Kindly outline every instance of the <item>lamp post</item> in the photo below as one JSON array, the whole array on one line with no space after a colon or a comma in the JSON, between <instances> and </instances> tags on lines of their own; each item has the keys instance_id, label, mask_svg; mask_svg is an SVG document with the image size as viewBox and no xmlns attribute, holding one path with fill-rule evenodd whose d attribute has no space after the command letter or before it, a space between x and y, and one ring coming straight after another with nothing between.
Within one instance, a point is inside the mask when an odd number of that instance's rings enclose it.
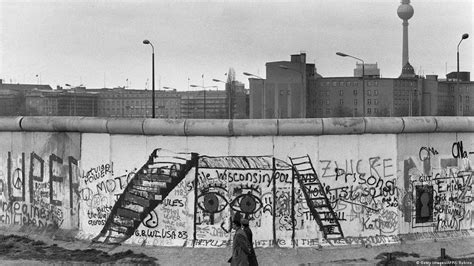
<instances>
[{"instance_id":1,"label":"lamp post","mask_svg":"<svg viewBox=\"0 0 474 266\"><path fill-rule=\"evenodd\" d=\"M363 110L363 114L364 118L366 115L366 111L365 104L366 106L365 99L365 79L364 81L365 73L365 64L364 60L361 59L344 53L338 52L335 54L342 57L349 57L358 60L362 62L362 86Z\"/></svg>"},{"instance_id":2,"label":"lamp post","mask_svg":"<svg viewBox=\"0 0 474 266\"><path fill-rule=\"evenodd\" d=\"M155 118L155 84L154 77L155 79L154 70L154 47L152 43L148 40L144 40L143 43L143 44L147 44L151 45L152 49L152 118Z\"/></svg>"},{"instance_id":3,"label":"lamp post","mask_svg":"<svg viewBox=\"0 0 474 266\"><path fill-rule=\"evenodd\" d=\"M222 83L224 83L226 87L228 83L229 85L229 90L228 111L228 119L233 119L233 111L232 90L232 85L228 82L223 81L218 79L211 79L215 82Z\"/></svg>"},{"instance_id":4,"label":"lamp post","mask_svg":"<svg viewBox=\"0 0 474 266\"><path fill-rule=\"evenodd\" d=\"M266 103L265 86L265 79L264 79L261 77L251 73L245 72L242 73L246 76L252 77L257 79L262 80L263 84L262 91L262 107L263 111L262 114L262 118L265 119L266 117Z\"/></svg>"},{"instance_id":5,"label":"lamp post","mask_svg":"<svg viewBox=\"0 0 474 266\"><path fill-rule=\"evenodd\" d=\"M470 34L464 33L461 38L457 46L457 70L456 87L459 93L460 93L459 86L459 47L461 43L463 40L468 38ZM459 111L461 115L463 115L462 96L463 95L459 95L460 99L459 97L460 110Z\"/></svg>"},{"instance_id":6,"label":"lamp post","mask_svg":"<svg viewBox=\"0 0 474 266\"><path fill-rule=\"evenodd\" d=\"M306 104L303 104L307 102L306 95L306 87L304 83L304 76L303 72L289 67L285 65L279 65L280 68L287 70L293 71L299 73L301 77L301 82L303 91L304 99L302 107L303 109L303 118L307 117L306 116L305 110L306 108ZM288 115L289 117L293 116L291 114L291 99L289 99L288 104ZM289 90L288 91L289 93Z\"/></svg>"},{"instance_id":7,"label":"lamp post","mask_svg":"<svg viewBox=\"0 0 474 266\"><path fill-rule=\"evenodd\" d=\"M206 86L194 85L190 85L190 87L197 88L202 88L203 90L204 95L203 112L203 118L206 119L206 89L209 88L217 88L217 86Z\"/></svg>"}]
</instances>

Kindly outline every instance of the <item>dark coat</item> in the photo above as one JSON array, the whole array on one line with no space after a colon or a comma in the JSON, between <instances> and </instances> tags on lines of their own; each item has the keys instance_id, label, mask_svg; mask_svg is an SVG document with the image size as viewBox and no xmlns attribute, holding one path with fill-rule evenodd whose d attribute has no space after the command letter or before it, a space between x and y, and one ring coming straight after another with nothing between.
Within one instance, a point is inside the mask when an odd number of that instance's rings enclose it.
<instances>
[{"instance_id":1,"label":"dark coat","mask_svg":"<svg viewBox=\"0 0 474 266\"><path fill-rule=\"evenodd\" d=\"M250 252L248 260L249 260L249 266L258 266L258 263L253 245L253 235L251 230L248 226L244 226L243 229L245 233L250 244Z\"/></svg>"},{"instance_id":2,"label":"dark coat","mask_svg":"<svg viewBox=\"0 0 474 266\"><path fill-rule=\"evenodd\" d=\"M248 257L250 253L250 245L245 233L242 229L238 229L235 233L233 240L232 252L232 256L230 260L229 260L232 266L245 266L249 265Z\"/></svg>"}]
</instances>

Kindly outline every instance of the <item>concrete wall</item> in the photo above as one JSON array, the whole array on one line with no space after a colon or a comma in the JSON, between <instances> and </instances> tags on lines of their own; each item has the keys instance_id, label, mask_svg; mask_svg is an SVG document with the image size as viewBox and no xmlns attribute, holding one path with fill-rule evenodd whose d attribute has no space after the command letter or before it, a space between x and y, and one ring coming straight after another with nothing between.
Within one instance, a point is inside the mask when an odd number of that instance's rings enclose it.
<instances>
[{"instance_id":1,"label":"concrete wall","mask_svg":"<svg viewBox=\"0 0 474 266\"><path fill-rule=\"evenodd\" d=\"M47 117L0 118L0 224L12 228L29 228L38 231L72 232L77 239L100 242L163 246L222 247L231 244L230 217L237 211L248 217L254 234L254 244L259 247L297 247L341 245L374 245L400 242L404 239L431 239L469 236L474 228L473 216L472 161L474 150L474 118L458 117L372 118L265 120L191 120L114 119ZM315 174L302 171L295 161L307 154ZM327 198L330 207L324 210L318 207L313 198ZM304 178L310 176L311 185Z\"/></svg>"}]
</instances>

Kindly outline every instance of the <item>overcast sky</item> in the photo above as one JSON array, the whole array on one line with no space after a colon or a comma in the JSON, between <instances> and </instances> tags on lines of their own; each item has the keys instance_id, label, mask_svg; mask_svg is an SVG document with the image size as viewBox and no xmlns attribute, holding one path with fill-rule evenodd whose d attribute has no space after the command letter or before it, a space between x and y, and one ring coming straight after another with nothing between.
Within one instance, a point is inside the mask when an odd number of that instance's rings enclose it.
<instances>
[{"instance_id":1,"label":"overcast sky","mask_svg":"<svg viewBox=\"0 0 474 266\"><path fill-rule=\"evenodd\" d=\"M337 76L352 76L356 61L334 55L339 51L364 59L366 63L378 63L382 77L397 77L401 74L402 46L402 20L397 16L398 0L351 0L265 1L261 0L245 1L114 1L95 0L67 1L24 1L0 0L0 78L7 82L36 84L41 77L41 83L53 86L67 84L76 85L83 84L89 88L124 86L128 85L132 88L144 89L148 78L151 89L151 47L141 42L147 38L155 45L155 73L156 89L160 85L187 91L188 77L191 84L202 85L202 73L205 86L215 85L213 78L225 80L225 74L231 67L235 69L237 79L248 85L247 78L241 72L249 72L265 77L265 63L273 61L289 61L291 54L307 52L307 62L316 64L317 71L324 77ZM456 71L456 47L463 33L470 33L470 38L463 41L460 47L460 63L462 71L473 71L473 49L474 45L473 16L474 10L472 0L413 0L414 15L409 21L409 60L418 74L436 74L444 78L447 71Z\"/></svg>"}]
</instances>

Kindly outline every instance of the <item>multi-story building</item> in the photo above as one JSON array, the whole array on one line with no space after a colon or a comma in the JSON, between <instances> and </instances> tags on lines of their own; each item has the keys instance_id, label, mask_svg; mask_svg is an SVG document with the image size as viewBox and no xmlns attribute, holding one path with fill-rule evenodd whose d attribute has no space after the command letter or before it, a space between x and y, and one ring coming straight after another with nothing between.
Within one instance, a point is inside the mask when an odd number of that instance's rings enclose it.
<instances>
[{"instance_id":1,"label":"multi-story building","mask_svg":"<svg viewBox=\"0 0 474 266\"><path fill-rule=\"evenodd\" d=\"M238 81L234 81L226 84L227 97L227 101L226 103L228 107L228 118L233 119L244 119L249 118L248 97L248 90L245 89L244 84Z\"/></svg>"},{"instance_id":2,"label":"multi-story building","mask_svg":"<svg viewBox=\"0 0 474 266\"><path fill-rule=\"evenodd\" d=\"M38 90L51 91L52 89L49 85L31 84L18 84L4 83L2 79L0 79L0 116L14 116L27 115L27 108L26 104L25 99L26 94L34 90Z\"/></svg>"},{"instance_id":3,"label":"multi-story building","mask_svg":"<svg viewBox=\"0 0 474 266\"><path fill-rule=\"evenodd\" d=\"M152 92L148 90L125 89L124 87L110 89L106 88L100 89L95 89L87 90L97 93L98 99L98 117L152 117ZM170 91L156 90L155 93L155 118L179 118L181 111L181 104L179 92L175 90Z\"/></svg>"},{"instance_id":4,"label":"multi-story building","mask_svg":"<svg viewBox=\"0 0 474 266\"><path fill-rule=\"evenodd\" d=\"M316 73L315 64L306 64L306 53L291 55L291 61L279 61L266 63L266 71L267 75L266 79L249 78L250 90L250 97L249 101L250 109L250 118L302 118L307 117L308 99L308 88L309 80L313 79L319 75Z\"/></svg>"},{"instance_id":5,"label":"multi-story building","mask_svg":"<svg viewBox=\"0 0 474 266\"><path fill-rule=\"evenodd\" d=\"M210 119L227 119L231 118L240 119L245 119L249 117L248 110L248 90L245 89L243 83L234 80L232 83L226 83L226 91L214 90L186 91L179 92L181 96L181 118Z\"/></svg>"},{"instance_id":6,"label":"multi-story building","mask_svg":"<svg viewBox=\"0 0 474 266\"><path fill-rule=\"evenodd\" d=\"M67 89L58 88L57 90L34 90L27 92L25 96L26 110L26 115L55 116L97 116L98 111L97 104L97 96L95 93L87 92L84 87L77 87L79 88Z\"/></svg>"},{"instance_id":7,"label":"multi-story building","mask_svg":"<svg viewBox=\"0 0 474 266\"><path fill-rule=\"evenodd\" d=\"M380 77L380 70L377 63L373 64L365 63L364 64L356 63L356 67L354 70L354 77L362 77L362 75L363 73L365 77L378 78Z\"/></svg>"},{"instance_id":8,"label":"multi-story building","mask_svg":"<svg viewBox=\"0 0 474 266\"><path fill-rule=\"evenodd\" d=\"M181 98L181 118L188 119L186 118L204 119L202 118L211 119L226 119L228 116L227 94L226 91L212 90L202 90L200 91L192 91L180 92Z\"/></svg>"},{"instance_id":9,"label":"multi-story building","mask_svg":"<svg viewBox=\"0 0 474 266\"><path fill-rule=\"evenodd\" d=\"M19 103L20 101L18 100L19 96L17 91L9 89L0 89L0 116L5 116L20 115L21 112L19 107L20 107Z\"/></svg>"},{"instance_id":10,"label":"multi-story building","mask_svg":"<svg viewBox=\"0 0 474 266\"><path fill-rule=\"evenodd\" d=\"M471 107L474 94L474 83L469 81L462 81L458 83L453 81L438 81L436 75L429 75L425 77L405 78L364 78L365 85L362 89L362 78L342 77L321 78L314 80L314 85L310 85L309 95L310 107L310 117L364 116L363 112L365 108L365 116L473 116L474 112ZM364 89L366 94L361 94Z\"/></svg>"},{"instance_id":11,"label":"multi-story building","mask_svg":"<svg viewBox=\"0 0 474 266\"><path fill-rule=\"evenodd\" d=\"M357 64L354 70L354 77L322 77L316 73L314 65L306 64L306 75L299 75L300 80L299 84L306 83L306 90L307 100L299 100L307 105L307 112L305 117L328 117L387 116L439 116L474 115L474 110L470 107L474 96L474 83L469 80L469 72L459 72L459 82L455 72L447 75L447 80L438 80L436 75L428 75L424 77L416 76L410 64L406 64L399 78L381 78L377 64L364 64L364 77L362 77L362 64ZM298 94L297 89L291 90L295 80L298 76L296 71L287 71L289 66L280 61L267 64L267 79L249 78L250 90L250 118L285 118L289 116L298 117L299 114L295 114L295 100L302 96ZM292 61L299 62L300 57L292 56Z\"/></svg>"}]
</instances>

